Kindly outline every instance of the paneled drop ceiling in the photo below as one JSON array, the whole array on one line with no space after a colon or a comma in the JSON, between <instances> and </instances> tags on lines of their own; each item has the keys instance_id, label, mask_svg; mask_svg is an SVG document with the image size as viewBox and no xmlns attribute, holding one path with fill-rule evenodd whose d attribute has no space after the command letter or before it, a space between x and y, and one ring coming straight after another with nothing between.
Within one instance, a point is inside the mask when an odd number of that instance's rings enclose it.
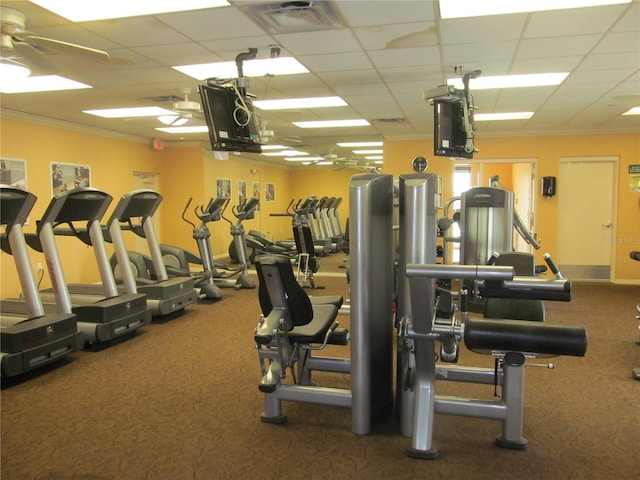
<instances>
[{"instance_id":1,"label":"paneled drop ceiling","mask_svg":"<svg viewBox=\"0 0 640 480\"><path fill-rule=\"evenodd\" d=\"M455 65L467 70L482 69L483 76L551 72L570 72L566 80L559 86L477 91L473 93L480 113L531 111L535 114L528 120L478 122L476 135L479 146L483 137L506 136L640 132L640 116L621 114L640 105L640 3L636 0L628 4L553 11L441 20L437 1L337 0L330 3L344 25L320 30L278 32L257 24L249 9L260 2L229 0L230 6L186 12L74 23L27 1L3 1L1 5L18 9L27 15L27 29L41 36L107 50L111 55L132 60L132 64L106 66L62 53L46 57L59 68L59 75L93 86L89 89L54 92L1 94L1 116L54 123L77 128L89 128L150 142L152 138L174 141L200 142L209 147L207 134L170 135L154 129L162 126L155 117L140 119L106 119L84 114L82 110L156 105L171 108L171 104L148 99L182 95L185 88L196 91L197 81L175 70L171 66L234 60L237 55L251 47L258 48L258 58L269 58L271 46L279 45L283 56L293 56L310 71L306 74L252 78L249 89L259 100L302 97L341 96L349 105L333 108L259 112L268 129L275 133L272 143L290 142L313 155L333 153L341 157L353 157L351 150L334 146L340 141L432 138L432 108L423 98L423 92L442 84L455 75ZM347 129L299 129L292 121L365 118L372 126ZM204 125L204 118L196 118L190 123Z\"/></svg>"}]
</instances>

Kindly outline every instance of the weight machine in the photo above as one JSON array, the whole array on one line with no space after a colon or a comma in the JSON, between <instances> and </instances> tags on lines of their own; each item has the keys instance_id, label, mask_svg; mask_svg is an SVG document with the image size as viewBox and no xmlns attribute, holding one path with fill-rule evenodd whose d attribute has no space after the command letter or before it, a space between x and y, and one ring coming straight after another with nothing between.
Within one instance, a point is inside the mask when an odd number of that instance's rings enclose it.
<instances>
[{"instance_id":1,"label":"weight machine","mask_svg":"<svg viewBox=\"0 0 640 480\"><path fill-rule=\"evenodd\" d=\"M466 310L468 295L570 301L571 283L563 279L547 280L515 276L512 267L480 265L436 265L437 212L441 207L441 180L436 174L412 174L400 176L400 247L399 252L397 385L396 390L402 434L413 438L407 453L411 458L432 459L439 455L433 444L434 413L500 420L502 424L502 435L496 439L497 446L514 449L527 449L527 440L523 437L524 375L525 359L543 356L565 355L584 356L588 344L585 327L556 325L523 320L473 319ZM440 396L436 394L437 381L456 381L492 385L502 388L502 397L494 401ZM474 368L436 363L437 356L444 362L457 362L460 340L470 350L495 356L495 368ZM439 279L446 279L463 286L458 294L438 288ZM465 289L464 285L471 285L471 293ZM435 342L440 344L439 353Z\"/></svg>"},{"instance_id":2,"label":"weight machine","mask_svg":"<svg viewBox=\"0 0 640 480\"><path fill-rule=\"evenodd\" d=\"M392 328L393 229L392 224L393 187L391 176L361 175L352 178L350 185L350 233L352 241L361 247L352 252L350 330L338 328L336 319L342 300L323 297L311 300L295 278L289 257L269 254L257 258L256 267L260 281L258 292L263 314L254 334L261 370L259 389L265 395L265 408L260 420L270 423L285 423L281 402L285 400L351 408L352 431L357 434L369 434L373 423L382 421L389 417L393 409ZM312 371L321 371L351 374L349 388L338 388L313 384ZM350 358L316 356L315 352L330 344L350 346Z\"/></svg>"}]
</instances>

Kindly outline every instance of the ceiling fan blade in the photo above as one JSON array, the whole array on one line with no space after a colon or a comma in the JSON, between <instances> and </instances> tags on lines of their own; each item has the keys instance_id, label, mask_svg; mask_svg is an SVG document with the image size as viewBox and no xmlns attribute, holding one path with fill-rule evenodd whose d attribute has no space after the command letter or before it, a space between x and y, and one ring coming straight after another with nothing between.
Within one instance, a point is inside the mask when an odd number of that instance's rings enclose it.
<instances>
[{"instance_id":1,"label":"ceiling fan blade","mask_svg":"<svg viewBox=\"0 0 640 480\"><path fill-rule=\"evenodd\" d=\"M47 74L47 75L59 73L59 68L44 57L40 51L30 44L20 41L14 41L12 50L15 55L25 60L25 61L34 71L33 73Z\"/></svg>"},{"instance_id":2,"label":"ceiling fan blade","mask_svg":"<svg viewBox=\"0 0 640 480\"><path fill-rule=\"evenodd\" d=\"M108 62L105 62L109 65L118 66L128 66L136 64L135 60L129 58L109 55L109 57ZM97 62L100 63L104 63L101 61Z\"/></svg>"},{"instance_id":3,"label":"ceiling fan blade","mask_svg":"<svg viewBox=\"0 0 640 480\"><path fill-rule=\"evenodd\" d=\"M58 40L32 35L28 35L24 40L38 49L45 51L70 54L71 55L83 57L96 62L103 63L109 63L110 58L108 53L104 51L84 46Z\"/></svg>"}]
</instances>

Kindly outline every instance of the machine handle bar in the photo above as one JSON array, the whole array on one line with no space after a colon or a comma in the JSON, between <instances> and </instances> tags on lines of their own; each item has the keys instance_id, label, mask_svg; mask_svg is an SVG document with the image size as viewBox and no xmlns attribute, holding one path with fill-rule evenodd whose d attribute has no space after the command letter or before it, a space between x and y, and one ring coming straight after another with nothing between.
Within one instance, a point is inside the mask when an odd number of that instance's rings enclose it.
<instances>
[{"instance_id":1,"label":"machine handle bar","mask_svg":"<svg viewBox=\"0 0 640 480\"><path fill-rule=\"evenodd\" d=\"M513 280L515 274L513 267L509 266L462 265L421 264L420 264L408 264L406 268L406 275L409 277L420 277L446 279L484 280L497 281L506 281Z\"/></svg>"}]
</instances>

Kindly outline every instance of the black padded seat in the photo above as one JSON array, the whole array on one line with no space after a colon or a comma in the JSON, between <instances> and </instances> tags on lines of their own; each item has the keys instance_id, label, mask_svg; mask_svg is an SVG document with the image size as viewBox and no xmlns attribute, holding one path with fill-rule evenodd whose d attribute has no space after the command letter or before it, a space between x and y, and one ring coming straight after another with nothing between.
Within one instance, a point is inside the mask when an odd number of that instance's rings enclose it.
<instances>
[{"instance_id":1,"label":"black padded seat","mask_svg":"<svg viewBox=\"0 0 640 480\"><path fill-rule=\"evenodd\" d=\"M334 298L337 304L327 304L313 303L301 285L296 281L291 263L288 256L275 254L266 254L256 257L255 266L259 281L258 295L263 316L268 317L274 311L284 319L284 329L288 331L286 335L291 343L305 344L312 343L323 343L329 330L334 326L339 307L342 303L342 298ZM273 330L259 329L255 335L255 340L258 344L265 345L271 342L273 338ZM342 344L339 340L339 335L335 342Z\"/></svg>"},{"instance_id":2,"label":"black padded seat","mask_svg":"<svg viewBox=\"0 0 640 480\"><path fill-rule=\"evenodd\" d=\"M327 331L331 328L335 320L337 313L336 307L332 305L318 305L313 308L314 315L312 321L305 325L295 327L286 334L291 344L300 344L323 343L325 339ZM263 345L267 345L272 341L273 335L256 333L255 338L256 342Z\"/></svg>"},{"instance_id":3,"label":"black padded seat","mask_svg":"<svg viewBox=\"0 0 640 480\"><path fill-rule=\"evenodd\" d=\"M339 309L343 303L343 297L339 295L329 295L325 296L309 296L312 305L316 306L317 305L332 305Z\"/></svg>"}]
</instances>

